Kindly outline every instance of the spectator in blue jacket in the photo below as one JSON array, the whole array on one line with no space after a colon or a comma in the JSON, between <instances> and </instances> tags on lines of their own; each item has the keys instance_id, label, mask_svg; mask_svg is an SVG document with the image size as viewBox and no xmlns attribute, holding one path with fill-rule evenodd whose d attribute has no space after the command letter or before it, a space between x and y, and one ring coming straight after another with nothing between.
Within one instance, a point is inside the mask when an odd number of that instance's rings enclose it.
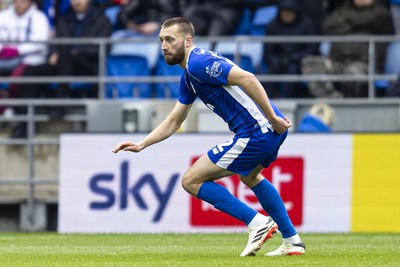
<instances>
[{"instance_id":1,"label":"spectator in blue jacket","mask_svg":"<svg viewBox=\"0 0 400 267\"><path fill-rule=\"evenodd\" d=\"M334 116L334 109L330 106L326 104L316 104L311 107L309 112L302 118L297 129L298 132L332 132L331 127L333 122Z\"/></svg>"}]
</instances>

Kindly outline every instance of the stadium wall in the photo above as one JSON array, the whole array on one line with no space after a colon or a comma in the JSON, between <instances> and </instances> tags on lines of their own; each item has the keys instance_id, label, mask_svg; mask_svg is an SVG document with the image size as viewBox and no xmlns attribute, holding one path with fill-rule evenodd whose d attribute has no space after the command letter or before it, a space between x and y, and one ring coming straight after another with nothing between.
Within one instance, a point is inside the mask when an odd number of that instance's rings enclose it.
<instances>
[{"instance_id":1,"label":"stadium wall","mask_svg":"<svg viewBox=\"0 0 400 267\"><path fill-rule=\"evenodd\" d=\"M143 151L139 154L124 153L112 154L111 150L119 141L132 139L132 134L65 134L61 135L60 160L59 208L58 229L61 233L80 232L84 233L105 232L127 233L132 232L227 232L246 231L241 222L219 212L209 205L189 196L180 186L180 180L185 171L199 156L212 147L230 139L232 135L222 134L178 134L165 141ZM400 134L291 134L283 146L278 160L262 173L275 185L281 194L293 222L300 232L400 232L400 171L399 162ZM262 210L251 191L240 183L236 176L222 178L221 183L240 199L257 210ZM141 139L144 135L136 134L133 139Z\"/></svg>"}]
</instances>

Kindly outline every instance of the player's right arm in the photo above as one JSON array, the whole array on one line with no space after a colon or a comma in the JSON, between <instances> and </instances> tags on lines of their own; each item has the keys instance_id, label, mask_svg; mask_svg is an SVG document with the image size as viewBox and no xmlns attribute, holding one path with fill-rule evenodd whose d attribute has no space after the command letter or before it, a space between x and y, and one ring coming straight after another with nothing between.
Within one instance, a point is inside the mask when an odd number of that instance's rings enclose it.
<instances>
[{"instance_id":1,"label":"player's right arm","mask_svg":"<svg viewBox=\"0 0 400 267\"><path fill-rule=\"evenodd\" d=\"M119 144L115 146L112 152L116 153L121 150L125 151L138 152L149 146L164 140L169 137L179 129L184 120L185 120L192 105L193 104L186 105L181 103L177 101L175 106L169 115L152 131L142 140L140 142L136 143L130 141L126 141Z\"/></svg>"},{"instance_id":2,"label":"player's right arm","mask_svg":"<svg viewBox=\"0 0 400 267\"><path fill-rule=\"evenodd\" d=\"M275 131L279 134L283 133L292 126L291 121L286 117L283 119L276 115L265 91L261 84L255 76L255 75L242 69L235 65L231 69L229 73L228 80L229 85L239 85L246 93L261 109L265 116L271 124Z\"/></svg>"}]
</instances>

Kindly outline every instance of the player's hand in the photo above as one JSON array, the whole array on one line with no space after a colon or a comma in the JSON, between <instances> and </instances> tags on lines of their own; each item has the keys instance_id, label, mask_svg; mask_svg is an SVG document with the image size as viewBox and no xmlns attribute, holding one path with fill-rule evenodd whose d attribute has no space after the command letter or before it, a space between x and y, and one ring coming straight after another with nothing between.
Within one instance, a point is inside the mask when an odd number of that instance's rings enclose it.
<instances>
[{"instance_id":1,"label":"player's hand","mask_svg":"<svg viewBox=\"0 0 400 267\"><path fill-rule=\"evenodd\" d=\"M279 134L283 134L286 130L292 126L292 122L290 121L288 117L285 116L283 119L281 117L277 117L277 119L271 122L272 125L276 133L277 132Z\"/></svg>"},{"instance_id":2,"label":"player's hand","mask_svg":"<svg viewBox=\"0 0 400 267\"><path fill-rule=\"evenodd\" d=\"M124 151L139 152L145 147L139 143L135 143L130 141L126 141L121 143L120 143L113 148L112 152L115 153L116 153L122 150Z\"/></svg>"}]
</instances>

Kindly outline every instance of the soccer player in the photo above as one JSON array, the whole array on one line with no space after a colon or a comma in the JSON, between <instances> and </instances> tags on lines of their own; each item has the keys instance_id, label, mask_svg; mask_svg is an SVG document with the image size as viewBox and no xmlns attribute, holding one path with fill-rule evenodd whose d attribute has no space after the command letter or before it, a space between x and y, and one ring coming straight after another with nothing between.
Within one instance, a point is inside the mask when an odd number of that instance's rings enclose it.
<instances>
[{"instance_id":1,"label":"soccer player","mask_svg":"<svg viewBox=\"0 0 400 267\"><path fill-rule=\"evenodd\" d=\"M267 256L286 255L300 255L305 253L305 247L291 222L280 195L270 182L259 173L262 169L269 166L277 157L278 151L287 136L287 129L293 124L269 100L265 90L253 74L243 70L232 62L215 52L203 50L194 46L194 29L192 23L185 18L177 17L165 21L162 25L159 37L165 61L170 65L178 64L185 70L181 77L178 100L174 108L164 121L139 142L126 141L116 145L112 151L116 153L121 150L125 151L138 152L169 137L178 130L185 119L193 103L197 97L202 101L228 124L230 129L236 135L230 140L216 146L203 155L187 170L182 179L182 185L185 190L192 195L211 204L216 208L234 217L248 225L249 232L248 243L240 256L254 256L264 243L279 229L283 237L283 243L279 248L266 254ZM241 181L252 190L262 206L269 216L264 216L236 198L224 187L213 181L234 174L238 174Z\"/></svg>"}]
</instances>

